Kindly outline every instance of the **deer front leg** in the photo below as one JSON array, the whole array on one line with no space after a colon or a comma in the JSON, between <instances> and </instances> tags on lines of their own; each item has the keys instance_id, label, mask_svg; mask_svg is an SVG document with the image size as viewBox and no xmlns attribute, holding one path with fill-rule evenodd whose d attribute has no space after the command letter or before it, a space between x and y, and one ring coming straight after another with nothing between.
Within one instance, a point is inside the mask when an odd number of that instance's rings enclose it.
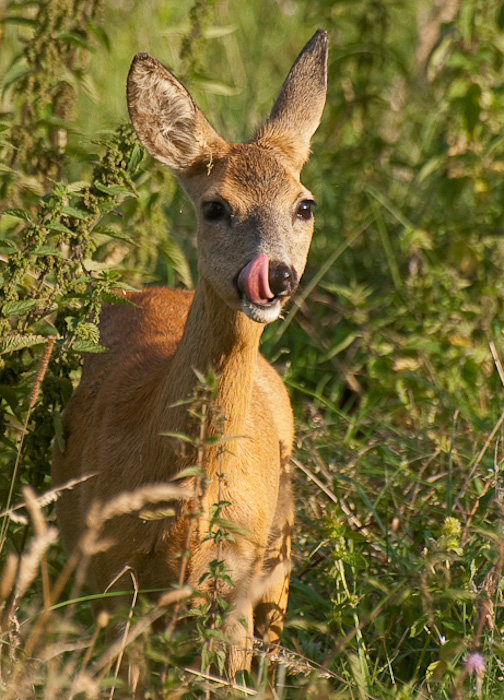
<instances>
[{"instance_id":1,"label":"deer front leg","mask_svg":"<svg viewBox=\"0 0 504 700\"><path fill-rule=\"evenodd\" d=\"M277 657L277 645L279 645L284 625L289 593L289 583L291 567L291 534L293 522L293 516L291 503L286 503L283 526L275 531L267 556L263 564L262 573L256 586L255 627L256 635L267 644L269 660L273 662ZM268 675L273 685L276 671L276 664L272 663Z\"/></svg>"}]
</instances>

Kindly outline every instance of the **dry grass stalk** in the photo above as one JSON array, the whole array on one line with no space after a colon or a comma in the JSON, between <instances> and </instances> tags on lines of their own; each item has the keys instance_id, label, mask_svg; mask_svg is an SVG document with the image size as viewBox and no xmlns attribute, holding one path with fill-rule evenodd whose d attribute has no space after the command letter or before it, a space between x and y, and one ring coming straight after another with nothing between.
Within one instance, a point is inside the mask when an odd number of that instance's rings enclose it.
<instances>
[{"instance_id":1,"label":"dry grass stalk","mask_svg":"<svg viewBox=\"0 0 504 700\"><path fill-rule=\"evenodd\" d=\"M50 490L36 497L39 506L43 508L58 500L61 493L66 490L71 490L77 485L95 476L95 474L89 474L82 477L70 480L61 486ZM28 507L26 501L22 501L14 506L1 512L0 513L0 518L7 516L14 522L27 525L29 521L26 516L18 514L17 511L26 507Z\"/></svg>"},{"instance_id":2,"label":"dry grass stalk","mask_svg":"<svg viewBox=\"0 0 504 700\"><path fill-rule=\"evenodd\" d=\"M153 610L142 617L130 630L126 644L129 645L135 641L138 637L151 628L154 623L166 613L165 609L167 606L187 599L193 595L193 589L189 586L183 586L185 587L164 593L158 604ZM97 672L102 671L106 672L124 647L122 638L109 647L93 665L93 669Z\"/></svg>"},{"instance_id":3,"label":"dry grass stalk","mask_svg":"<svg viewBox=\"0 0 504 700\"><path fill-rule=\"evenodd\" d=\"M229 689L238 691L248 696L256 696L258 693L254 690L247 687L235 684L218 677L197 670L189 667L184 668L185 672L196 676L205 680L209 681L218 687L225 687Z\"/></svg>"},{"instance_id":4,"label":"dry grass stalk","mask_svg":"<svg viewBox=\"0 0 504 700\"><path fill-rule=\"evenodd\" d=\"M17 554L10 552L6 558L5 564L0 581L0 602L7 600L13 589L16 578L19 562L19 558Z\"/></svg>"},{"instance_id":5,"label":"dry grass stalk","mask_svg":"<svg viewBox=\"0 0 504 700\"><path fill-rule=\"evenodd\" d=\"M121 639L121 647L117 657L114 672L114 680L117 680L122 661L127 644L129 632L131 627L133 612L138 599L139 589L138 581L134 571L130 566L125 566L121 572L112 580L106 590L106 592L112 588L115 584L125 573L129 573L133 584L133 595L128 614L128 616ZM130 685L134 693L138 684L138 673L133 672L135 676ZM110 689L109 700L112 700L115 692L115 685Z\"/></svg>"},{"instance_id":6,"label":"dry grass stalk","mask_svg":"<svg viewBox=\"0 0 504 700\"><path fill-rule=\"evenodd\" d=\"M16 597L19 598L23 596L36 578L40 565L41 560L44 558L48 548L56 543L58 539L58 530L53 526L45 528L46 530L33 538L27 551L21 556L19 570L15 588Z\"/></svg>"},{"instance_id":7,"label":"dry grass stalk","mask_svg":"<svg viewBox=\"0 0 504 700\"><path fill-rule=\"evenodd\" d=\"M47 339L42 356L39 362L34 382L30 393L28 407L30 412L35 405L39 395L41 385L45 376L53 350L56 339L56 336L49 336Z\"/></svg>"}]
</instances>

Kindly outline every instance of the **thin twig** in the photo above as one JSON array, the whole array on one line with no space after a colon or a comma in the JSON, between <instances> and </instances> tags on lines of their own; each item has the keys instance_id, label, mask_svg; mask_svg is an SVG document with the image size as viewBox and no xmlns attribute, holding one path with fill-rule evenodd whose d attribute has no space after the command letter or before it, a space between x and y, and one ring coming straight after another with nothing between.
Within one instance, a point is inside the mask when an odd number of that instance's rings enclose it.
<instances>
[{"instance_id":1,"label":"thin twig","mask_svg":"<svg viewBox=\"0 0 504 700\"><path fill-rule=\"evenodd\" d=\"M192 674L201 678L212 682L222 687L226 687L234 690L239 691L249 696L257 696L257 691L249 688L232 683L216 676L211 675L197 670L189 667L185 667L185 672Z\"/></svg>"}]
</instances>

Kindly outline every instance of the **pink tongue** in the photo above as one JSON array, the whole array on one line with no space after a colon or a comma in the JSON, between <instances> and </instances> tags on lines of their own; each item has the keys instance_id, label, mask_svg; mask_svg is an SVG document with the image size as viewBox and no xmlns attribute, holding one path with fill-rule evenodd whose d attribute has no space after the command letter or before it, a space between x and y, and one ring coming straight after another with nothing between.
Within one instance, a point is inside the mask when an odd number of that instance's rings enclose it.
<instances>
[{"instance_id":1,"label":"pink tongue","mask_svg":"<svg viewBox=\"0 0 504 700\"><path fill-rule=\"evenodd\" d=\"M238 286L245 294L251 302L260 305L264 305L274 297L269 285L268 277L269 273L269 262L268 257L265 253L261 253L244 267L239 274L238 279Z\"/></svg>"}]
</instances>

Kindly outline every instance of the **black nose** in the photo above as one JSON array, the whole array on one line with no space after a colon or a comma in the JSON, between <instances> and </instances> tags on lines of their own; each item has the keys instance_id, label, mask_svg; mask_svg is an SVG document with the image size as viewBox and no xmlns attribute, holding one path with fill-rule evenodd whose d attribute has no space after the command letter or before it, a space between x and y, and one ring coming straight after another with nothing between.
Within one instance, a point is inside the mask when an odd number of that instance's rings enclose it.
<instances>
[{"instance_id":1,"label":"black nose","mask_svg":"<svg viewBox=\"0 0 504 700\"><path fill-rule=\"evenodd\" d=\"M296 287L297 283L297 275L294 268L288 266L283 263L272 261L269 266L269 273L268 278L270 289L275 296L282 296L292 294Z\"/></svg>"}]
</instances>

